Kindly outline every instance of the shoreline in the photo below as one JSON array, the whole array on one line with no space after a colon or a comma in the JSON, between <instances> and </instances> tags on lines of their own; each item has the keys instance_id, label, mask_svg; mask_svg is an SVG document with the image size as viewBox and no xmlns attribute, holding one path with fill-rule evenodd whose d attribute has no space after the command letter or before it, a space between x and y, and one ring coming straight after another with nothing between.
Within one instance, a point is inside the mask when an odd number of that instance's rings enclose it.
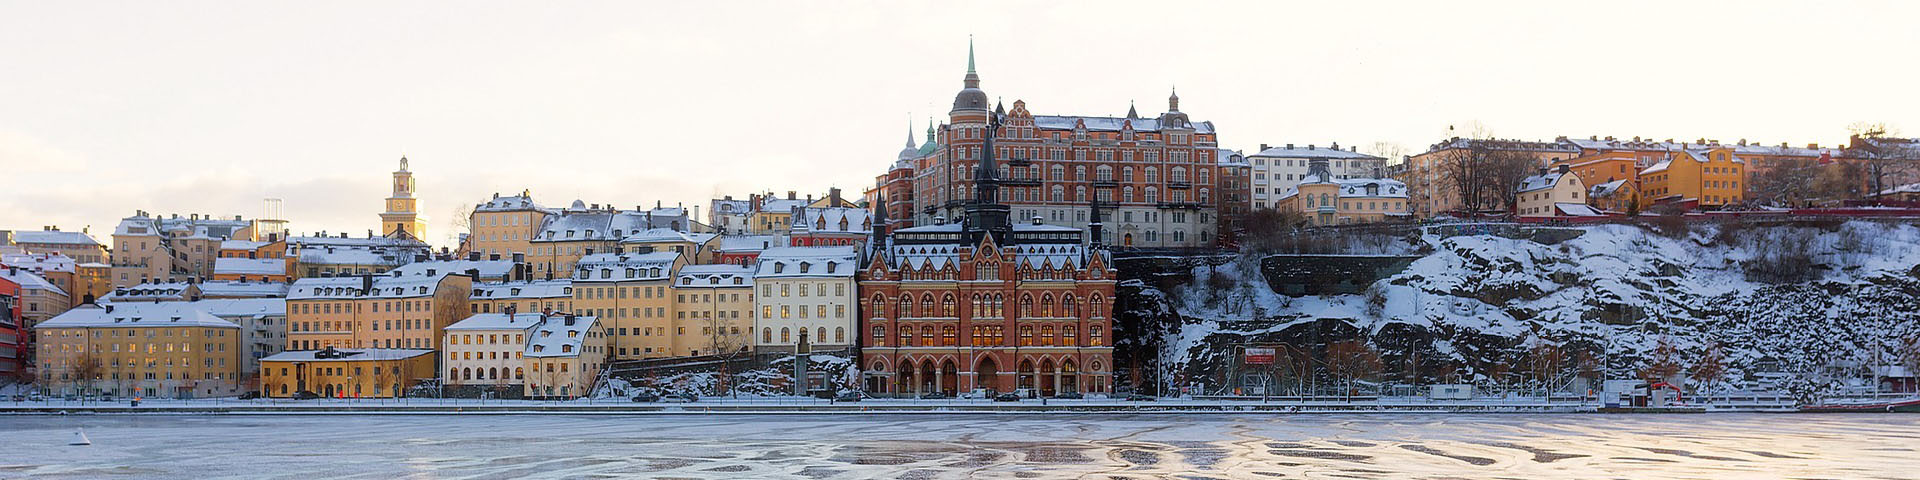
<instances>
[{"instance_id":1,"label":"shoreline","mask_svg":"<svg viewBox=\"0 0 1920 480\"><path fill-rule=\"evenodd\" d=\"M686 416L860 414L967 415L1038 414L1114 414L1118 415L1271 413L1278 414L1463 414L1467 415L1542 414L1616 414L1799 413L1791 408L1759 407L1714 409L1696 406L1657 408L1603 409L1596 405L1374 405L1186 404L1136 405L1106 403L1071 405L931 405L897 404L865 405L848 403L812 405L716 404L640 405L599 404L567 405L522 405L500 404L456 405L157 405L134 407L125 405L77 406L0 406L0 415L41 416L85 415L651 415Z\"/></svg>"}]
</instances>

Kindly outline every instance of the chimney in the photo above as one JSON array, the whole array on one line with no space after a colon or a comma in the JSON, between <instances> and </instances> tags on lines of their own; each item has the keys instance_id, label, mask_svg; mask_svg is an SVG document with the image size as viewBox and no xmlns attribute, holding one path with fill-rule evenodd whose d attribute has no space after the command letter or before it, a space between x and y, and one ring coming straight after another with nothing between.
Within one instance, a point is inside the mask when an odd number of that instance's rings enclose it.
<instances>
[{"instance_id":1,"label":"chimney","mask_svg":"<svg viewBox=\"0 0 1920 480\"><path fill-rule=\"evenodd\" d=\"M469 268L464 273L469 277L476 280L480 278L480 273L478 269Z\"/></svg>"},{"instance_id":2,"label":"chimney","mask_svg":"<svg viewBox=\"0 0 1920 480\"><path fill-rule=\"evenodd\" d=\"M576 315L572 314L567 314L564 318L564 326L574 326L576 321Z\"/></svg>"},{"instance_id":3,"label":"chimney","mask_svg":"<svg viewBox=\"0 0 1920 480\"><path fill-rule=\"evenodd\" d=\"M496 253L489 253L488 256L488 260L493 261L497 261L501 259L500 254Z\"/></svg>"},{"instance_id":4,"label":"chimney","mask_svg":"<svg viewBox=\"0 0 1920 480\"><path fill-rule=\"evenodd\" d=\"M1569 171L1569 166L1563 163L1563 164L1556 165L1555 169L1557 173L1562 174L1567 174Z\"/></svg>"},{"instance_id":5,"label":"chimney","mask_svg":"<svg viewBox=\"0 0 1920 480\"><path fill-rule=\"evenodd\" d=\"M361 275L362 283L361 281L362 290L361 288L362 294L372 291L373 285L373 276L369 274L367 275Z\"/></svg>"},{"instance_id":6,"label":"chimney","mask_svg":"<svg viewBox=\"0 0 1920 480\"><path fill-rule=\"evenodd\" d=\"M1262 151L1266 150L1270 147L1266 144L1262 143L1259 150Z\"/></svg>"},{"instance_id":7,"label":"chimney","mask_svg":"<svg viewBox=\"0 0 1920 480\"><path fill-rule=\"evenodd\" d=\"M1315 150L1316 148L1317 147L1313 144L1309 144L1308 149L1309 150Z\"/></svg>"},{"instance_id":8,"label":"chimney","mask_svg":"<svg viewBox=\"0 0 1920 480\"><path fill-rule=\"evenodd\" d=\"M1289 143L1287 144L1286 145L1286 149L1291 150L1295 148L1293 143Z\"/></svg>"},{"instance_id":9,"label":"chimney","mask_svg":"<svg viewBox=\"0 0 1920 480\"><path fill-rule=\"evenodd\" d=\"M468 257L468 261L477 261L481 260L481 252L469 252Z\"/></svg>"},{"instance_id":10,"label":"chimney","mask_svg":"<svg viewBox=\"0 0 1920 480\"><path fill-rule=\"evenodd\" d=\"M787 192L787 198L788 200L792 200L796 199L796 191L791 190Z\"/></svg>"}]
</instances>

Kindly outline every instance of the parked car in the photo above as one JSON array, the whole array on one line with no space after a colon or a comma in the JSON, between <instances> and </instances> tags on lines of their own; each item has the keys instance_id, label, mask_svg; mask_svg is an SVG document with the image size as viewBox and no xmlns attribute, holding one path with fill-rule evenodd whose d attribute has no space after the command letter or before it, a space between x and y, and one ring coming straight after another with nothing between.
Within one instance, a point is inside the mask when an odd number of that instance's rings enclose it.
<instances>
[{"instance_id":1,"label":"parked car","mask_svg":"<svg viewBox=\"0 0 1920 480\"><path fill-rule=\"evenodd\" d=\"M942 393L938 392L931 392L923 394L918 398L928 400L939 400L950 399L951 397Z\"/></svg>"},{"instance_id":2,"label":"parked car","mask_svg":"<svg viewBox=\"0 0 1920 480\"><path fill-rule=\"evenodd\" d=\"M1019 395L1012 393L1003 393L1005 394L1000 394L993 397L993 401L998 402L1017 402L1022 399Z\"/></svg>"},{"instance_id":3,"label":"parked car","mask_svg":"<svg viewBox=\"0 0 1920 480\"><path fill-rule=\"evenodd\" d=\"M649 393L641 393L632 397L632 402L639 403L651 403L660 401L661 397L657 395Z\"/></svg>"},{"instance_id":4,"label":"parked car","mask_svg":"<svg viewBox=\"0 0 1920 480\"><path fill-rule=\"evenodd\" d=\"M849 391L839 394L833 398L833 402L858 402L867 396L864 393L856 391Z\"/></svg>"},{"instance_id":5,"label":"parked car","mask_svg":"<svg viewBox=\"0 0 1920 480\"><path fill-rule=\"evenodd\" d=\"M1074 399L1076 400L1085 398L1082 394L1077 392L1061 392L1054 395L1054 398L1059 399Z\"/></svg>"},{"instance_id":6,"label":"parked car","mask_svg":"<svg viewBox=\"0 0 1920 480\"><path fill-rule=\"evenodd\" d=\"M987 389L977 388L961 394L959 398L972 399L990 399L996 395L994 391Z\"/></svg>"},{"instance_id":7,"label":"parked car","mask_svg":"<svg viewBox=\"0 0 1920 480\"><path fill-rule=\"evenodd\" d=\"M300 391L293 394L291 398L295 400L311 400L320 398L320 395L310 391Z\"/></svg>"},{"instance_id":8,"label":"parked car","mask_svg":"<svg viewBox=\"0 0 1920 480\"><path fill-rule=\"evenodd\" d=\"M243 400L249 400L261 398L261 394L258 392L245 392L238 397L238 399Z\"/></svg>"}]
</instances>

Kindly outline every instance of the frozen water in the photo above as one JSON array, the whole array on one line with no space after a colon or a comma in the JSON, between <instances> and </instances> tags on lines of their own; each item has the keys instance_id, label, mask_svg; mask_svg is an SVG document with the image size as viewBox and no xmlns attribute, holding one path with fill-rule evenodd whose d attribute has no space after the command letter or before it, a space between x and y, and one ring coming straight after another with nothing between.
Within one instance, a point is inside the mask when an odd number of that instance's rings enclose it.
<instances>
[{"instance_id":1,"label":"frozen water","mask_svg":"<svg viewBox=\"0 0 1920 480\"><path fill-rule=\"evenodd\" d=\"M624 416L532 415L252 415L24 416L0 417L10 445L0 464L0 478L331 478L1283 478L1910 478L1917 461L1912 445L1920 416L1891 414L1829 415L1735 414L1691 415L1324 415L1092 414L1014 415L843 414L833 415ZM67 438L84 428L95 444L67 447Z\"/></svg>"}]
</instances>

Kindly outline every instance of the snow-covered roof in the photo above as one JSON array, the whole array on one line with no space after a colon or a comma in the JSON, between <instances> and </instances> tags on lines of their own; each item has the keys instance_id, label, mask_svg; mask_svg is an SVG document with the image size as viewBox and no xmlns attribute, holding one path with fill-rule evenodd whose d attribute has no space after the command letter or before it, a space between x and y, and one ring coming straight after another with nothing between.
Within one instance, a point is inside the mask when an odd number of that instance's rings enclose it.
<instances>
[{"instance_id":1,"label":"snow-covered roof","mask_svg":"<svg viewBox=\"0 0 1920 480\"><path fill-rule=\"evenodd\" d=\"M283 316L287 315L285 298L230 298L228 299L205 299L186 303L220 317L246 317Z\"/></svg>"},{"instance_id":2,"label":"snow-covered roof","mask_svg":"<svg viewBox=\"0 0 1920 480\"><path fill-rule=\"evenodd\" d=\"M724 287L751 286L756 267L751 265L721 264L708 264L704 265L689 265L681 268L674 285L688 287Z\"/></svg>"},{"instance_id":3,"label":"snow-covered roof","mask_svg":"<svg viewBox=\"0 0 1920 480\"><path fill-rule=\"evenodd\" d=\"M862 208L848 207L807 207L801 209L798 217L791 223L790 228L794 234L868 234L871 230L870 218L871 212Z\"/></svg>"},{"instance_id":4,"label":"snow-covered roof","mask_svg":"<svg viewBox=\"0 0 1920 480\"><path fill-rule=\"evenodd\" d=\"M99 242L86 233L48 230L13 231L12 240L15 244L77 245L82 246L102 246Z\"/></svg>"},{"instance_id":5,"label":"snow-covered roof","mask_svg":"<svg viewBox=\"0 0 1920 480\"><path fill-rule=\"evenodd\" d=\"M1308 181L1289 186L1280 194L1279 200L1288 199L1298 195L1300 186L1332 183L1340 186L1336 191L1340 198L1366 198L1403 199L1408 197L1408 192L1404 183L1397 180L1380 178L1351 178L1345 179L1329 178L1327 182Z\"/></svg>"},{"instance_id":6,"label":"snow-covered roof","mask_svg":"<svg viewBox=\"0 0 1920 480\"><path fill-rule=\"evenodd\" d=\"M755 275L759 278L788 277L851 277L858 268L857 262L858 254L854 246L820 246L818 247L776 247L762 251L758 258L759 262Z\"/></svg>"},{"instance_id":7,"label":"snow-covered roof","mask_svg":"<svg viewBox=\"0 0 1920 480\"><path fill-rule=\"evenodd\" d=\"M530 313L517 313L511 316L504 313L477 313L444 328L447 330L452 331L459 330L525 330L530 329L539 324L542 319L542 314L535 312Z\"/></svg>"},{"instance_id":8,"label":"snow-covered roof","mask_svg":"<svg viewBox=\"0 0 1920 480\"><path fill-rule=\"evenodd\" d=\"M254 275L287 275L286 259L276 258L255 259L243 258L229 258L224 257L215 259L214 274Z\"/></svg>"},{"instance_id":9,"label":"snow-covered roof","mask_svg":"<svg viewBox=\"0 0 1920 480\"><path fill-rule=\"evenodd\" d=\"M711 213L716 214L744 214L748 213L751 206L749 200L713 199L710 204Z\"/></svg>"},{"instance_id":10,"label":"snow-covered roof","mask_svg":"<svg viewBox=\"0 0 1920 480\"><path fill-rule=\"evenodd\" d=\"M1220 166L1250 166L1249 162L1244 155L1237 151L1221 148L1215 150L1216 160L1216 164Z\"/></svg>"},{"instance_id":11,"label":"snow-covered roof","mask_svg":"<svg viewBox=\"0 0 1920 480\"><path fill-rule=\"evenodd\" d=\"M465 273L469 270L477 270L480 279L495 279L504 278L510 275L515 265L511 260L436 260L432 261L410 263L395 268L387 273L399 272L398 275L407 276L426 275L427 270L433 270L435 274L448 273Z\"/></svg>"},{"instance_id":12,"label":"snow-covered roof","mask_svg":"<svg viewBox=\"0 0 1920 480\"><path fill-rule=\"evenodd\" d=\"M83 328L122 327L133 328L182 327L240 328L236 324L218 317L192 302L163 302L159 303L134 303L103 306L85 305L72 309L36 325L36 328Z\"/></svg>"},{"instance_id":13,"label":"snow-covered roof","mask_svg":"<svg viewBox=\"0 0 1920 480\"><path fill-rule=\"evenodd\" d=\"M1556 203L1555 206L1559 216L1603 216L1604 214L1587 205L1578 203Z\"/></svg>"},{"instance_id":14,"label":"snow-covered roof","mask_svg":"<svg viewBox=\"0 0 1920 480\"><path fill-rule=\"evenodd\" d=\"M10 254L0 255L0 265L25 269L38 273L49 271L70 273L76 271L76 263L74 259L57 253L36 253L32 254Z\"/></svg>"},{"instance_id":15,"label":"snow-covered roof","mask_svg":"<svg viewBox=\"0 0 1920 480\"><path fill-rule=\"evenodd\" d=\"M432 248L424 242L415 239L384 237L379 236L371 237L308 236L295 236L287 238L288 246L304 249L327 246L342 247L356 247L365 248L384 247L402 250L428 249Z\"/></svg>"},{"instance_id":16,"label":"snow-covered roof","mask_svg":"<svg viewBox=\"0 0 1920 480\"><path fill-rule=\"evenodd\" d=\"M1643 140L1639 141L1629 140L1585 138L1567 138L1562 140L1584 149L1604 151L1610 150L1671 151L1700 148L1729 148L1737 155L1760 156L1783 156L1818 157L1824 154L1838 155L1843 151L1839 148L1808 148L1777 145L1763 145L1751 142L1744 144L1737 143L1727 144L1716 142L1672 142Z\"/></svg>"},{"instance_id":17,"label":"snow-covered roof","mask_svg":"<svg viewBox=\"0 0 1920 480\"><path fill-rule=\"evenodd\" d=\"M1084 266L1087 256L1086 246L1079 244L1032 244L1006 246L1006 250L1013 253L1015 265L1036 269L1076 269ZM916 270L937 270L959 262L959 246L952 244L905 244L890 246L887 251L888 264L895 268L910 268Z\"/></svg>"},{"instance_id":18,"label":"snow-covered roof","mask_svg":"<svg viewBox=\"0 0 1920 480\"><path fill-rule=\"evenodd\" d=\"M475 206L474 212L495 212L531 210L536 211L546 211L547 209L531 199L530 196L514 195L516 196L504 196L496 197Z\"/></svg>"},{"instance_id":19,"label":"snow-covered roof","mask_svg":"<svg viewBox=\"0 0 1920 480\"><path fill-rule=\"evenodd\" d=\"M810 202L805 199L791 199L775 197L771 195L762 196L760 211L764 212L785 213L789 213L796 208L804 207Z\"/></svg>"},{"instance_id":20,"label":"snow-covered roof","mask_svg":"<svg viewBox=\"0 0 1920 480\"><path fill-rule=\"evenodd\" d=\"M645 253L602 253L585 256L576 262L575 281L614 281L655 280L669 278L672 274L672 267L679 257L679 253L670 251L658 251Z\"/></svg>"},{"instance_id":21,"label":"snow-covered roof","mask_svg":"<svg viewBox=\"0 0 1920 480\"><path fill-rule=\"evenodd\" d=\"M665 228L654 228L634 233L621 240L622 243L651 243L674 242L687 242L699 245L703 245L718 235L710 233L695 233L683 232Z\"/></svg>"},{"instance_id":22,"label":"snow-covered roof","mask_svg":"<svg viewBox=\"0 0 1920 480\"><path fill-rule=\"evenodd\" d=\"M1559 152L1577 155L1581 151L1577 145L1562 141L1550 141L1546 142L1503 139L1473 139L1456 137L1431 145L1426 154L1442 150L1471 148L1477 145L1483 148L1499 151Z\"/></svg>"},{"instance_id":23,"label":"snow-covered roof","mask_svg":"<svg viewBox=\"0 0 1920 480\"><path fill-rule=\"evenodd\" d=\"M269 244L271 242L243 240L225 240L221 242L220 248L223 250L235 250L252 251Z\"/></svg>"},{"instance_id":24,"label":"snow-covered roof","mask_svg":"<svg viewBox=\"0 0 1920 480\"><path fill-rule=\"evenodd\" d=\"M1084 121L1088 131L1104 131L1119 132L1130 120L1132 129L1137 132L1155 132L1163 130L1163 123L1157 118L1137 118L1086 116L1069 116L1035 115L1033 118L1035 126L1042 129L1073 130L1080 121ZM1214 126L1209 120L1189 123L1197 134L1214 134Z\"/></svg>"},{"instance_id":25,"label":"snow-covered roof","mask_svg":"<svg viewBox=\"0 0 1920 480\"><path fill-rule=\"evenodd\" d=\"M1382 160L1385 158L1348 150L1340 149L1337 143L1330 147L1317 147L1313 145L1307 145L1303 147L1296 147L1292 145L1286 145L1268 148L1251 156L1256 157L1279 158L1315 158L1338 159Z\"/></svg>"},{"instance_id":26,"label":"snow-covered roof","mask_svg":"<svg viewBox=\"0 0 1920 480\"><path fill-rule=\"evenodd\" d=\"M338 348L331 351L341 355L336 357L332 356L323 357L319 354L328 350L309 350L287 351L264 357L261 361L299 362L366 361L382 361L407 359L433 354L435 350L421 349L362 349Z\"/></svg>"},{"instance_id":27,"label":"snow-covered roof","mask_svg":"<svg viewBox=\"0 0 1920 480\"><path fill-rule=\"evenodd\" d=\"M772 235L728 235L720 237L720 244L717 251L724 252L756 252L771 248L787 246L787 237Z\"/></svg>"},{"instance_id":28,"label":"snow-covered roof","mask_svg":"<svg viewBox=\"0 0 1920 480\"><path fill-rule=\"evenodd\" d=\"M570 357L580 355L586 339L597 322L597 317L589 316L578 316L570 326L564 316L551 317L528 334L524 357L548 358L555 357Z\"/></svg>"},{"instance_id":29,"label":"snow-covered roof","mask_svg":"<svg viewBox=\"0 0 1920 480\"><path fill-rule=\"evenodd\" d=\"M476 283L470 294L470 299L485 300L539 298L565 298L571 296L572 279L568 278L563 279L532 281L492 283Z\"/></svg>"},{"instance_id":30,"label":"snow-covered roof","mask_svg":"<svg viewBox=\"0 0 1920 480\"><path fill-rule=\"evenodd\" d=\"M432 296L436 293L441 280L447 276L449 272L437 272L434 276L419 275L397 276L387 275L303 278L294 282L286 298L290 300L379 298L415 298ZM365 291L367 279L371 279L372 291Z\"/></svg>"},{"instance_id":31,"label":"snow-covered roof","mask_svg":"<svg viewBox=\"0 0 1920 480\"><path fill-rule=\"evenodd\" d=\"M0 279L6 279L25 289L34 289L43 290L61 295L69 295L64 290L53 284L40 275L28 269L13 268L0 269Z\"/></svg>"},{"instance_id":32,"label":"snow-covered roof","mask_svg":"<svg viewBox=\"0 0 1920 480\"><path fill-rule=\"evenodd\" d=\"M1589 192L1589 197L1598 198L1603 198L1612 196L1625 190L1623 187L1630 185L1629 181L1625 179L1620 179L1592 186Z\"/></svg>"},{"instance_id":33,"label":"snow-covered roof","mask_svg":"<svg viewBox=\"0 0 1920 480\"><path fill-rule=\"evenodd\" d=\"M1557 185L1563 177L1571 177L1571 174L1556 172L1550 172L1545 174L1531 175L1524 178L1516 189L1516 193L1523 193L1536 191L1550 189Z\"/></svg>"},{"instance_id":34,"label":"snow-covered roof","mask_svg":"<svg viewBox=\"0 0 1920 480\"><path fill-rule=\"evenodd\" d=\"M321 247L302 249L297 257L302 264L335 265L386 266L396 266L406 263L413 254L385 249Z\"/></svg>"},{"instance_id":35,"label":"snow-covered roof","mask_svg":"<svg viewBox=\"0 0 1920 480\"><path fill-rule=\"evenodd\" d=\"M197 288L197 285L180 282L164 282L160 283L145 283L124 287L118 287L97 301L107 303L158 299L163 300L185 300L186 293L189 288Z\"/></svg>"},{"instance_id":36,"label":"snow-covered roof","mask_svg":"<svg viewBox=\"0 0 1920 480\"><path fill-rule=\"evenodd\" d=\"M1668 155L1652 165L1640 171L1639 175L1645 175L1663 172L1669 169L1673 160L1673 156Z\"/></svg>"},{"instance_id":37,"label":"snow-covered roof","mask_svg":"<svg viewBox=\"0 0 1920 480\"><path fill-rule=\"evenodd\" d=\"M198 284L202 297L284 297L288 292L290 287L288 283L272 282L205 281Z\"/></svg>"},{"instance_id":38,"label":"snow-covered roof","mask_svg":"<svg viewBox=\"0 0 1920 480\"><path fill-rule=\"evenodd\" d=\"M1914 184L1909 184L1897 186L1882 191L1878 195L1889 195L1905 193L1920 193L1920 183L1912 183Z\"/></svg>"}]
</instances>

